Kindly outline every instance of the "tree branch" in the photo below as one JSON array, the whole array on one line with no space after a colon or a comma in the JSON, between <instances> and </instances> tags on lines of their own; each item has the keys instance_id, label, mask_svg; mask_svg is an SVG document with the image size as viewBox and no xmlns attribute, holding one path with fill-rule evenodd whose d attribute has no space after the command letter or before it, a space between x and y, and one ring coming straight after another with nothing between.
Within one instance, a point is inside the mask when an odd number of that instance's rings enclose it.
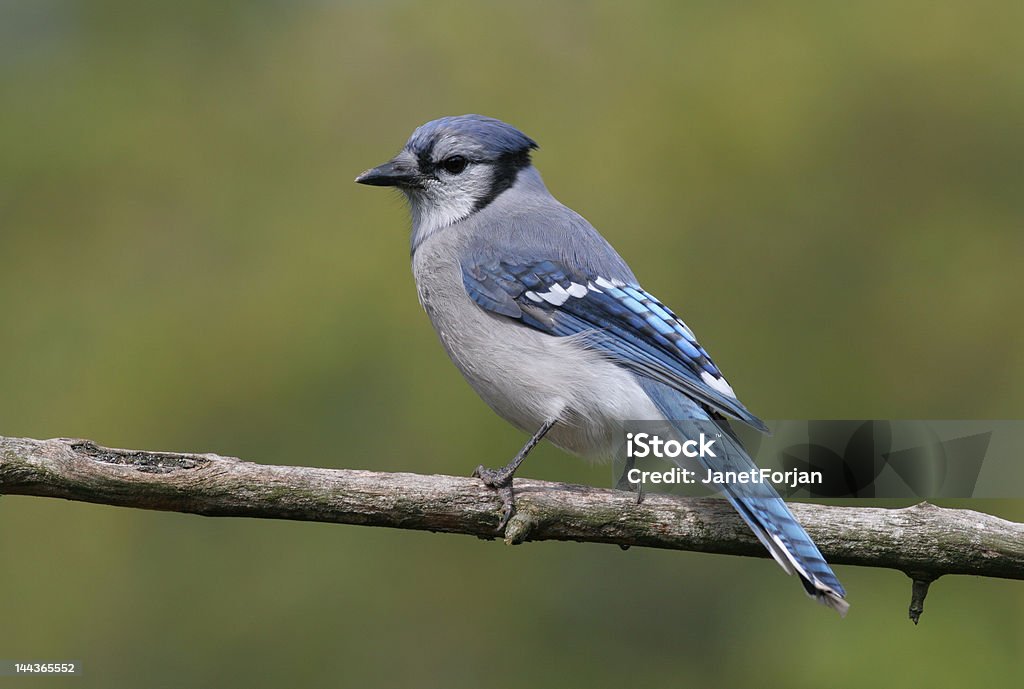
<instances>
[{"instance_id":1,"label":"tree branch","mask_svg":"<svg viewBox=\"0 0 1024 689\"><path fill-rule=\"evenodd\" d=\"M87 440L62 439L40 440L0 437L0 493L62 498L101 504L198 514L317 521L457 533L492 539L501 508L499 499L476 478L265 465L214 455L109 449ZM789 505L830 563L890 568L902 571L914 580L911 619L919 618L928 584L945 573L1024 579L1024 525L974 511L939 508L926 503L903 509L839 507L794 503ZM515 482L518 510L503 534L507 543L550 540L609 543L735 555L764 557L767 553L734 510L721 499L650 495L638 506L633 493L518 478Z\"/></svg>"}]
</instances>

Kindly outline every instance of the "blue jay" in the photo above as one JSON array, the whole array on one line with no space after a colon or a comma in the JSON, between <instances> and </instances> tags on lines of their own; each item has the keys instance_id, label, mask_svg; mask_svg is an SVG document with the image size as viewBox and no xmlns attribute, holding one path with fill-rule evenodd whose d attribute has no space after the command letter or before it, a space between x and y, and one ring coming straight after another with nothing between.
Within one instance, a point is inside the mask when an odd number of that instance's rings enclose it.
<instances>
[{"instance_id":1,"label":"blue jay","mask_svg":"<svg viewBox=\"0 0 1024 689\"><path fill-rule=\"evenodd\" d=\"M766 432L765 424L746 409L685 322L641 286L623 259L583 217L555 200L530 160L537 143L512 126L479 114L440 118L418 127L395 158L358 176L356 183L401 189L410 204L412 265L419 299L450 358L482 399L505 420L533 436L506 467L494 470L479 466L474 474L502 496L501 531L514 511L513 474L530 451L543 438L572 453L588 457L608 457L618 446L624 420L655 420L668 423L683 433L685 420L720 424L727 431L727 416ZM843 588L815 545L769 483L745 484L726 483L718 486L785 572L797 575L808 594L844 615L848 607ZM726 457L700 459L708 470L756 469L742 448Z\"/></svg>"}]
</instances>

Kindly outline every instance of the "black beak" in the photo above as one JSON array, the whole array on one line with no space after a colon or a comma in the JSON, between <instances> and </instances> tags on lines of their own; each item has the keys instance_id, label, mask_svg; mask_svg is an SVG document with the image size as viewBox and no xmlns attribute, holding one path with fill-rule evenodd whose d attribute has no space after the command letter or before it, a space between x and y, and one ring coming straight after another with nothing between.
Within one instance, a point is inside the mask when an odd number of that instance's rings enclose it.
<instances>
[{"instance_id":1,"label":"black beak","mask_svg":"<svg viewBox=\"0 0 1024 689\"><path fill-rule=\"evenodd\" d=\"M358 183L374 186L415 187L419 172L415 164L400 157L397 157L385 163L362 173L354 181Z\"/></svg>"}]
</instances>

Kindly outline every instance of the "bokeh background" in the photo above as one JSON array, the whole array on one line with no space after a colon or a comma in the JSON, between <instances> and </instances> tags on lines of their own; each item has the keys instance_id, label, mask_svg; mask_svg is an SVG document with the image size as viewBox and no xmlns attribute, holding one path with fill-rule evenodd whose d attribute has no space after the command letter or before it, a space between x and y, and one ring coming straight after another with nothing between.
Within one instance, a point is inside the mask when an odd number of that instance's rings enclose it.
<instances>
[{"instance_id":1,"label":"bokeh background","mask_svg":"<svg viewBox=\"0 0 1024 689\"><path fill-rule=\"evenodd\" d=\"M480 403L446 358L417 303L409 267L406 210L393 193L353 185L355 174L395 153L416 125L442 115L479 112L511 121L541 143L535 159L554 193L602 229L652 290L686 317L751 409L764 418L1019 418L1024 416L1024 323L1021 318L1024 247L1024 5L1018 2L697 3L453 2L32 2L0 3L0 434L34 437L83 436L111 446L219 452L261 462L459 474L508 459L524 439ZM810 603L771 561L591 545L542 543L513 548L465 537L327 525L204 518L5 496L0 499L0 658L81 659L86 673L77 679L2 680L13 687L550 686L949 686L1019 682L1024 592L1019 582L948 577L934 586L920 627L906 620L910 581L894 571L837 567L854 607L845 621ZM542 446L524 467L527 476L610 486L611 473ZM1022 521L1024 501L973 501L970 506Z\"/></svg>"}]
</instances>

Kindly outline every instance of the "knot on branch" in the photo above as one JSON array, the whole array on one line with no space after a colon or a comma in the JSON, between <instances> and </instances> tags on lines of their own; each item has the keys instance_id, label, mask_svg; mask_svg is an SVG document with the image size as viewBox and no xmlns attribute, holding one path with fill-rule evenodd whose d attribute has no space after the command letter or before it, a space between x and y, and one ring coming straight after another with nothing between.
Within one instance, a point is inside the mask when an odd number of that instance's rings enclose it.
<instances>
[{"instance_id":1,"label":"knot on branch","mask_svg":"<svg viewBox=\"0 0 1024 689\"><path fill-rule=\"evenodd\" d=\"M147 473L164 474L203 467L210 463L209 459L198 455L113 449L100 446L90 440L71 442L70 449L77 454L83 455L96 462L129 466L140 472Z\"/></svg>"}]
</instances>

